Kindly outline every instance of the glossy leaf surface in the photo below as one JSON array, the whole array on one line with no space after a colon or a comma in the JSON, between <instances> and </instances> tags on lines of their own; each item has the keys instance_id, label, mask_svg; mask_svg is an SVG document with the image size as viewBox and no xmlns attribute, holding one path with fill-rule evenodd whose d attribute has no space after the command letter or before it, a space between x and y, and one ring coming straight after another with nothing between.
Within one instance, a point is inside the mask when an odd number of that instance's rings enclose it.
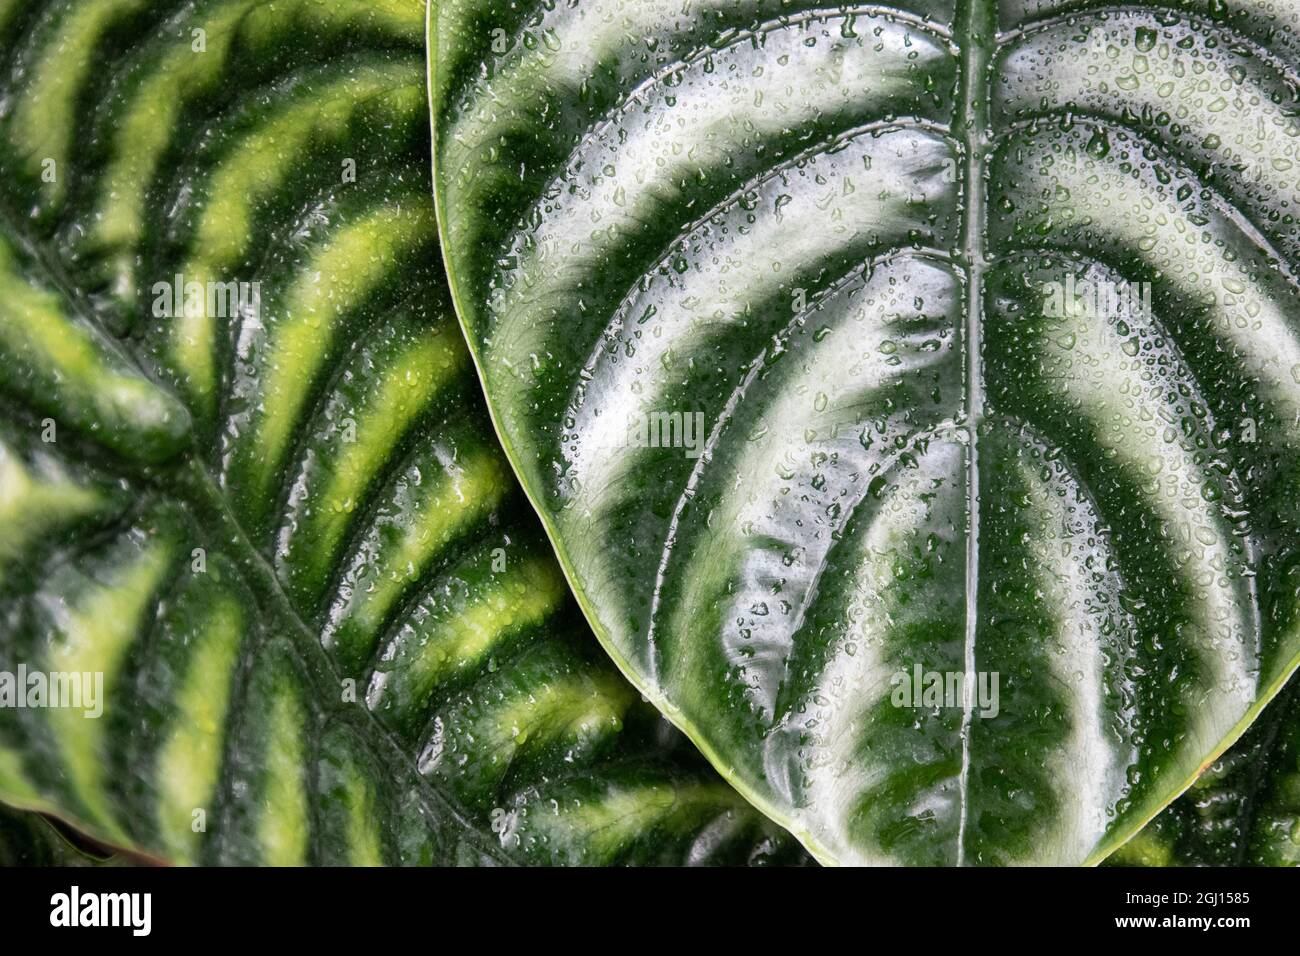
<instances>
[{"instance_id":1,"label":"glossy leaf surface","mask_svg":"<svg viewBox=\"0 0 1300 956\"><path fill-rule=\"evenodd\" d=\"M1300 515L1300 112L1300 8L1281 0L1104 4L1071 0L918 0L887 6L765 0L520 2L447 0L431 37L436 192L455 299L511 461L545 521L580 602L618 664L748 797L828 862L933 864L1078 863L1102 859L1167 804L1248 725L1297 664Z\"/></svg>"},{"instance_id":2,"label":"glossy leaf surface","mask_svg":"<svg viewBox=\"0 0 1300 956\"><path fill-rule=\"evenodd\" d=\"M0 673L90 675L80 707L27 693L0 709L0 800L53 813L99 839L179 863L705 863L802 861L798 845L739 798L619 676L590 635L496 444L445 289L430 191L424 5L416 0L207 0L191 3L53 0L0 6Z\"/></svg>"}]
</instances>

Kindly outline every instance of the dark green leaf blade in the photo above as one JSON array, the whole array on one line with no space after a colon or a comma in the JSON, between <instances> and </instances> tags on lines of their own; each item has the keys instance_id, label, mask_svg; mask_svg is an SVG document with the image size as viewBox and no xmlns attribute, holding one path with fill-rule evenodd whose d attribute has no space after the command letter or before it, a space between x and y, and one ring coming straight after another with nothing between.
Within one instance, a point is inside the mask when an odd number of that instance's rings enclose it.
<instances>
[{"instance_id":1,"label":"dark green leaf blade","mask_svg":"<svg viewBox=\"0 0 1300 956\"><path fill-rule=\"evenodd\" d=\"M596 647L497 446L445 291L430 191L424 5L418 0L50 1L0 7L0 587L0 667L13 695L0 710L0 800L54 814L99 839L176 863L764 863L806 860L794 841L743 803L619 676ZM49 684L42 700L17 673L87 677L80 701Z\"/></svg>"},{"instance_id":2,"label":"dark green leaf blade","mask_svg":"<svg viewBox=\"0 0 1300 956\"><path fill-rule=\"evenodd\" d=\"M965 0L846 9L811 2L526 4L506 12L485 0L448 0L432 37L435 186L454 293L504 443L596 631L622 669L750 799L827 861L924 863L1079 863L1101 859L1143 826L1249 725L1300 661L1296 575L1300 448L1300 260L1295 213L1300 155L1297 16L1287 5L1251 0L1207 13L1204 4Z\"/></svg>"}]
</instances>

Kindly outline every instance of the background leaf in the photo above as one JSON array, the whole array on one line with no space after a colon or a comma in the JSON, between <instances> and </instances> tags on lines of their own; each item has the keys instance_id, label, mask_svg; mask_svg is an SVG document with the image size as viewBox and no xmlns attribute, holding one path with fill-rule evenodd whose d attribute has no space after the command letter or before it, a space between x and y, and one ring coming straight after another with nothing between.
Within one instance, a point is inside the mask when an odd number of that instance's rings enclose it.
<instances>
[{"instance_id":1,"label":"background leaf","mask_svg":"<svg viewBox=\"0 0 1300 956\"><path fill-rule=\"evenodd\" d=\"M1108 864L1132 866L1300 866L1300 701L1299 686L1293 679L1236 745L1204 772L1192 787L1107 860Z\"/></svg>"},{"instance_id":2,"label":"background leaf","mask_svg":"<svg viewBox=\"0 0 1300 956\"><path fill-rule=\"evenodd\" d=\"M53 813L99 839L179 863L692 863L804 861L795 842L743 803L614 671L591 638L494 441L444 287L430 192L423 4L414 0L50 1L0 5L0 672L101 672L105 683L101 718L73 709L0 707L0 800ZM260 283L260 298L239 302L233 282ZM178 310L167 287L176 281L187 295Z\"/></svg>"},{"instance_id":3,"label":"background leaf","mask_svg":"<svg viewBox=\"0 0 1300 956\"><path fill-rule=\"evenodd\" d=\"M525 3L447 0L433 40L436 187L454 293L505 445L601 638L624 671L751 799L827 861L944 864L1077 863L1102 859L1162 808L1247 726L1297 664L1300 229L1297 7L1268 0L1107 4L1066 0L925 0L852 8L799 0ZM905 686L969 673L972 681L932 707L894 697ZM978 674L999 677L1000 707L983 707L966 694Z\"/></svg>"},{"instance_id":4,"label":"background leaf","mask_svg":"<svg viewBox=\"0 0 1300 956\"><path fill-rule=\"evenodd\" d=\"M13 810L0 803L0 867L69 867L103 865L121 865L129 862L102 848L79 839L76 834L60 831L55 824L36 813Z\"/></svg>"}]
</instances>

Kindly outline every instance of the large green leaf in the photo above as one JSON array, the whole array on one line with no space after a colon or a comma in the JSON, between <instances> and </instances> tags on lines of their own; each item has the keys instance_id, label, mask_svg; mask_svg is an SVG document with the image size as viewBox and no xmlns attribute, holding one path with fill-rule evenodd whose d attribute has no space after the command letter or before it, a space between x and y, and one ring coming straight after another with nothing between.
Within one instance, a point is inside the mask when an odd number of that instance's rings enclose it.
<instances>
[{"instance_id":1,"label":"large green leaf","mask_svg":"<svg viewBox=\"0 0 1300 956\"><path fill-rule=\"evenodd\" d=\"M53 813L100 839L181 863L774 862L805 859L795 842L740 799L619 676L591 637L498 448L444 291L430 188L423 4L418 0L153 0L52 0L0 6L0 672L103 674L102 716L78 708L0 709L0 800ZM185 283L261 282L240 310L201 295L174 311L154 286L182 276Z\"/></svg>"},{"instance_id":2,"label":"large green leaf","mask_svg":"<svg viewBox=\"0 0 1300 956\"><path fill-rule=\"evenodd\" d=\"M1247 727L1297 664L1300 569L1300 111L1300 6L1277 0L1179 0L1116 4L1062 0L925 0L847 8L808 0L573 0L565 3L446 0L432 36L435 191L455 299L510 458L546 524L581 603L619 666L756 803L826 861L966 864L1095 862L1136 832ZM937 706L907 707L916 672L925 681L970 676ZM973 692L998 675L997 714Z\"/></svg>"}]
</instances>

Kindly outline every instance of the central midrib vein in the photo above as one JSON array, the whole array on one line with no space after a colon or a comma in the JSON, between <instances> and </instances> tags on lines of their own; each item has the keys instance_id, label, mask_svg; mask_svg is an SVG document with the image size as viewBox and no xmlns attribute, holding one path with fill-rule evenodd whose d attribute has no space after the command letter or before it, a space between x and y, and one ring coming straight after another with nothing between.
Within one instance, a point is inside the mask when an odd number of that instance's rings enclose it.
<instances>
[{"instance_id":1,"label":"central midrib vein","mask_svg":"<svg viewBox=\"0 0 1300 956\"><path fill-rule=\"evenodd\" d=\"M303 662L317 665L305 676L324 700L321 674L328 675L332 687L340 686L345 675L321 645L317 635L307 624L283 588L278 575L234 514L219 482L197 454L190 453L181 463L169 488L177 500L196 505L223 530L226 550L238 559L245 580L265 609L269 609L295 631L297 639L292 642L295 652ZM503 853L494 841L489 840L448 797L416 771L405 748L369 708L363 708L366 721L375 731L376 738L387 746L390 760L414 773L413 783L425 795L436 801L438 810L446 813L481 853L508 864L515 861Z\"/></svg>"},{"instance_id":2,"label":"central midrib vein","mask_svg":"<svg viewBox=\"0 0 1300 956\"><path fill-rule=\"evenodd\" d=\"M955 864L963 866L967 817L975 664L975 645L978 615L979 541L979 465L977 435L983 411L982 336L981 321L985 259L986 153L988 146L988 48L996 27L995 0L962 0L958 7L955 37L960 46L960 104L952 130L965 150L960 258L967 277L964 342L966 415L968 434L967 457L967 513L963 703L961 730L962 755L959 782L959 818Z\"/></svg>"}]
</instances>

